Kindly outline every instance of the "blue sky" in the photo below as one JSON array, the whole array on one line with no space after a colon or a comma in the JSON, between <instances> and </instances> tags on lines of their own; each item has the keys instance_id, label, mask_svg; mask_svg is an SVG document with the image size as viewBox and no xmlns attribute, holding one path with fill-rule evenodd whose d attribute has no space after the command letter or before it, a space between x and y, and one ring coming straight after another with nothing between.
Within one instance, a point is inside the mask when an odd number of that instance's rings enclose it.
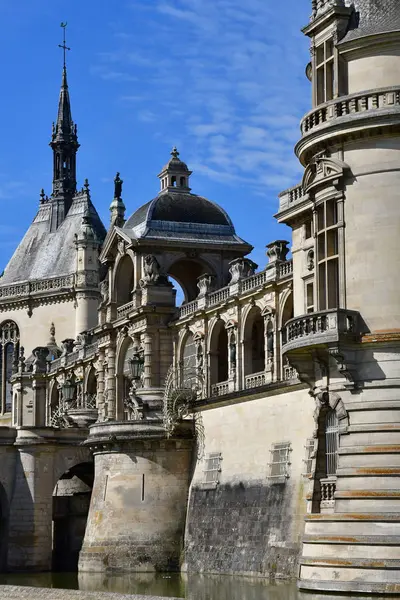
<instances>
[{"instance_id":1,"label":"blue sky","mask_svg":"<svg viewBox=\"0 0 400 600\"><path fill-rule=\"evenodd\" d=\"M51 194L52 158L49 146L51 123L56 117L63 53L57 46L62 40L61 21L67 21L68 68L73 117L77 124L81 147L78 154L78 186L88 176L94 204L107 226L115 172L119 170L124 181L123 194L128 214L156 195L159 189L157 174L168 159L171 147L176 144L183 158L193 170L192 190L221 204L231 216L239 235L255 246L252 257L262 267L266 264L265 245L276 238L290 239L290 229L276 224L273 217L278 205L277 193L301 180L301 169L292 149L299 136L299 121L310 106L310 85L305 76L305 67L309 59L308 41L299 30L307 23L311 8L311 0L191 0L69 0L19 0L13 3L0 0L0 48L2 69L0 167L0 272L4 267L37 211L40 188Z\"/></svg>"}]
</instances>

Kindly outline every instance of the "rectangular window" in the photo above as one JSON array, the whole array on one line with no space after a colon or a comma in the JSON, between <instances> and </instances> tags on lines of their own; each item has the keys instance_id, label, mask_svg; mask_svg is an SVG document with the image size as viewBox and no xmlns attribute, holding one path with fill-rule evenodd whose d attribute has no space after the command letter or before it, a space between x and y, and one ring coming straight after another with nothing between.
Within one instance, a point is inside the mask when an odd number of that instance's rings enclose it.
<instances>
[{"instance_id":1,"label":"rectangular window","mask_svg":"<svg viewBox=\"0 0 400 600\"><path fill-rule=\"evenodd\" d=\"M205 467L203 471L203 475L202 486L204 488L214 489L218 484L221 470L221 463L222 457L221 453L211 453L206 456L205 461Z\"/></svg>"},{"instance_id":2,"label":"rectangular window","mask_svg":"<svg viewBox=\"0 0 400 600\"><path fill-rule=\"evenodd\" d=\"M315 56L316 78L316 98L317 104L321 104L333 99L334 95L334 46L332 40L328 40L317 47Z\"/></svg>"},{"instance_id":3,"label":"rectangular window","mask_svg":"<svg viewBox=\"0 0 400 600\"><path fill-rule=\"evenodd\" d=\"M310 313L314 312L314 283L312 282L307 282L306 285L306 313Z\"/></svg>"},{"instance_id":4,"label":"rectangular window","mask_svg":"<svg viewBox=\"0 0 400 600\"><path fill-rule=\"evenodd\" d=\"M318 283L318 310L322 311L337 308L339 305L339 250L338 217L337 204L336 200L332 199L320 204L317 208L317 216L318 230L317 243Z\"/></svg>"},{"instance_id":5,"label":"rectangular window","mask_svg":"<svg viewBox=\"0 0 400 600\"><path fill-rule=\"evenodd\" d=\"M289 468L290 462L289 458L291 450L291 446L290 442L282 442L280 443L276 443L272 445L271 454L271 461L269 464L269 478L279 478L283 477L285 478L289 477Z\"/></svg>"},{"instance_id":6,"label":"rectangular window","mask_svg":"<svg viewBox=\"0 0 400 600\"><path fill-rule=\"evenodd\" d=\"M304 476L310 476L312 473L312 463L316 444L316 440L313 438L308 438L305 448L305 459L303 460L304 464L304 468L303 473Z\"/></svg>"},{"instance_id":7,"label":"rectangular window","mask_svg":"<svg viewBox=\"0 0 400 600\"><path fill-rule=\"evenodd\" d=\"M310 220L305 223L305 239L308 239L312 237L312 221Z\"/></svg>"}]
</instances>

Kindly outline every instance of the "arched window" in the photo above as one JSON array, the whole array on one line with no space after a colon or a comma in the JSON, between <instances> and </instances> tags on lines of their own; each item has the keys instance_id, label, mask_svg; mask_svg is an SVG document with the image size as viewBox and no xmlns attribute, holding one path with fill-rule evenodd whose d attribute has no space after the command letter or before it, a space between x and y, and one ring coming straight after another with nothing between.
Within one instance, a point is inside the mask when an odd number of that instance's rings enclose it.
<instances>
[{"instance_id":1,"label":"arched window","mask_svg":"<svg viewBox=\"0 0 400 600\"><path fill-rule=\"evenodd\" d=\"M228 337L224 322L223 320L219 320L214 327L211 338L210 357L210 374L211 384L214 384L227 381L228 379Z\"/></svg>"},{"instance_id":2,"label":"arched window","mask_svg":"<svg viewBox=\"0 0 400 600\"><path fill-rule=\"evenodd\" d=\"M189 332L184 342L182 355L181 368L181 382L184 387L191 387L194 379L196 375L196 360L197 350L196 345L193 334Z\"/></svg>"},{"instance_id":3,"label":"arched window","mask_svg":"<svg viewBox=\"0 0 400 600\"><path fill-rule=\"evenodd\" d=\"M244 369L245 375L262 372L265 368L265 343L264 318L262 317L260 308L255 305L250 311L247 317L244 333Z\"/></svg>"},{"instance_id":4,"label":"arched window","mask_svg":"<svg viewBox=\"0 0 400 600\"><path fill-rule=\"evenodd\" d=\"M338 462L339 436L339 428L337 412L328 405L321 406L318 422L318 449L316 457L314 479L315 481L312 508L312 512L333 512L334 508L334 497L336 486L336 474Z\"/></svg>"},{"instance_id":5,"label":"arched window","mask_svg":"<svg viewBox=\"0 0 400 600\"><path fill-rule=\"evenodd\" d=\"M115 296L117 307L123 306L131 301L134 282L134 269L132 260L130 256L127 255L122 258L117 267L117 270L115 276Z\"/></svg>"},{"instance_id":6,"label":"arched window","mask_svg":"<svg viewBox=\"0 0 400 600\"><path fill-rule=\"evenodd\" d=\"M14 367L16 368L18 359L19 349L19 331L17 325L12 321L6 321L0 325L0 388L1 414L11 411L12 405L12 390L10 380L12 376Z\"/></svg>"}]
</instances>

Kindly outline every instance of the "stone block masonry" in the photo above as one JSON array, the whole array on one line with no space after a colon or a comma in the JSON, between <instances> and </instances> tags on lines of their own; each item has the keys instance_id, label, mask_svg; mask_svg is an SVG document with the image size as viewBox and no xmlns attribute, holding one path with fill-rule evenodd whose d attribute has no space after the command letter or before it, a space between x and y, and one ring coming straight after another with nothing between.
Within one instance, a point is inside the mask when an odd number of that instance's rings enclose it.
<instances>
[{"instance_id":1,"label":"stone block masonry","mask_svg":"<svg viewBox=\"0 0 400 600\"><path fill-rule=\"evenodd\" d=\"M47 588L40 588L16 586L0 586L0 600L18 600L22 599L37 600L125 600L166 600L161 597L112 593L98 592L89 592L74 590ZM168 600L179 600L176 598L171 598Z\"/></svg>"}]
</instances>

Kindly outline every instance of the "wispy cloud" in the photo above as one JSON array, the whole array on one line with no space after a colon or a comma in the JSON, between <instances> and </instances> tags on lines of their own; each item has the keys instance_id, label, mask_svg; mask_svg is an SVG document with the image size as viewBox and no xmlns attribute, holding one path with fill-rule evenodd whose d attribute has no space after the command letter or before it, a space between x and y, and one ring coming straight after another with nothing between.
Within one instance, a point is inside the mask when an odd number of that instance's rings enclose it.
<instances>
[{"instance_id":1,"label":"wispy cloud","mask_svg":"<svg viewBox=\"0 0 400 600\"><path fill-rule=\"evenodd\" d=\"M157 123L157 136L161 133L171 144L183 137L185 146L182 153L194 169L205 177L234 186L249 186L256 193L282 189L295 183L301 177L301 169L293 153L293 146L299 135L299 122L308 105L307 88L309 84L303 75L307 57L307 50L299 32L299 24L305 22L308 1L289 0L285 11L278 9L276 3L263 0L202 0L155 0L150 11L148 3L137 0L131 6L137 10L136 17L146 19L146 35L132 37L129 32L122 29L111 38L114 46L99 55L99 64L94 72L104 79L126 82L124 93L118 99L127 105L134 102L136 118L143 123Z\"/></svg>"}]
</instances>

